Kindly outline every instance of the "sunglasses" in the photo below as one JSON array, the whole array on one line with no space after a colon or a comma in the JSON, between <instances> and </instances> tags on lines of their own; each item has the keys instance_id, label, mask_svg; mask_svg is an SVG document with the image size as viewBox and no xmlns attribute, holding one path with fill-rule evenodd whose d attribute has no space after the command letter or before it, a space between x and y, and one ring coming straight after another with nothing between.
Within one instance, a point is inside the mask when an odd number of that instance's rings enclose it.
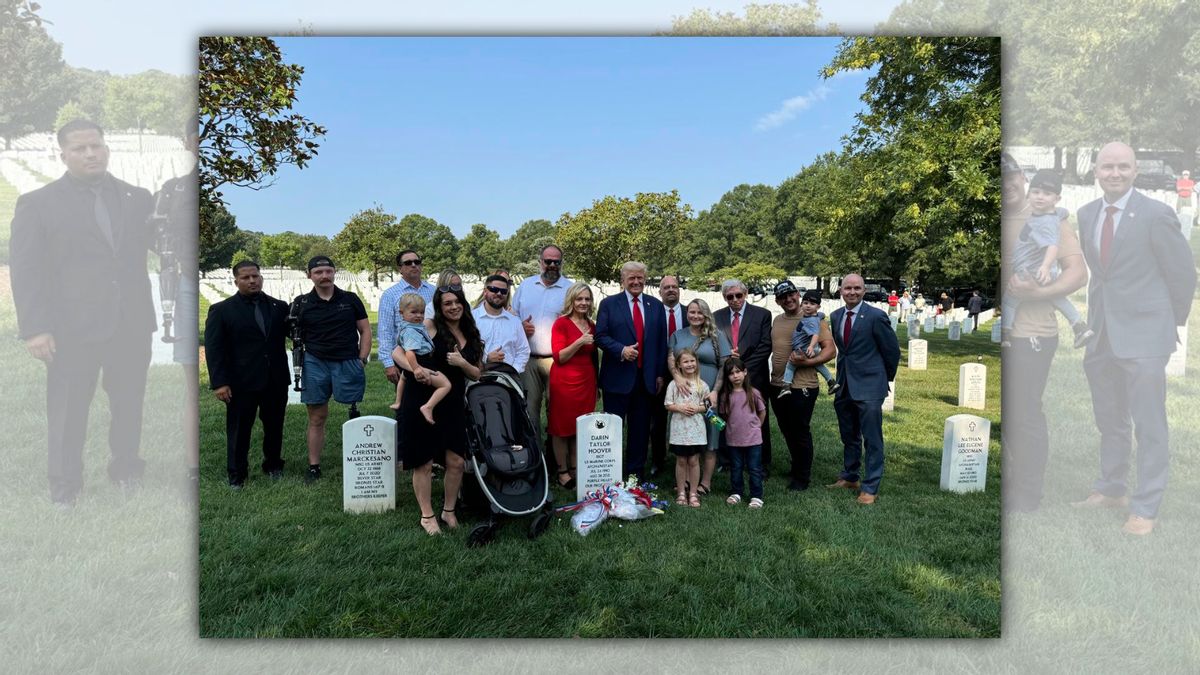
<instances>
[{"instance_id":1,"label":"sunglasses","mask_svg":"<svg viewBox=\"0 0 1200 675\"><path fill-rule=\"evenodd\" d=\"M422 264L422 260L418 258L419 259L414 259L404 260L400 262L401 266L419 266Z\"/></svg>"},{"instance_id":2,"label":"sunglasses","mask_svg":"<svg viewBox=\"0 0 1200 675\"><path fill-rule=\"evenodd\" d=\"M487 286L486 289L490 292L499 295L508 295L510 289L491 286Z\"/></svg>"},{"instance_id":3,"label":"sunglasses","mask_svg":"<svg viewBox=\"0 0 1200 675\"><path fill-rule=\"evenodd\" d=\"M547 266L561 266L563 260L559 259L542 259L542 263Z\"/></svg>"},{"instance_id":4,"label":"sunglasses","mask_svg":"<svg viewBox=\"0 0 1200 675\"><path fill-rule=\"evenodd\" d=\"M457 292L462 290L462 286L457 284L453 284L449 285L443 286L437 288L436 290L443 293L450 292Z\"/></svg>"},{"instance_id":5,"label":"sunglasses","mask_svg":"<svg viewBox=\"0 0 1200 675\"><path fill-rule=\"evenodd\" d=\"M739 300L745 297L745 293L732 293L723 297L727 300Z\"/></svg>"}]
</instances>

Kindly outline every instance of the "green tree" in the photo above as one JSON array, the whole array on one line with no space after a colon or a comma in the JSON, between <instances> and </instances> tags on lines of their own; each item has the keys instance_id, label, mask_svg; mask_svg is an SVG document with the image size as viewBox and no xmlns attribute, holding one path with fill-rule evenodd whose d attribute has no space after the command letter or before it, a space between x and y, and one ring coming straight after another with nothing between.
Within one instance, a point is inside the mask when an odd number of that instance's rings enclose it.
<instances>
[{"instance_id":1,"label":"green tree","mask_svg":"<svg viewBox=\"0 0 1200 675\"><path fill-rule=\"evenodd\" d=\"M0 134L5 140L5 149L11 149L12 138L31 132L49 130L59 109L67 100L65 64L61 55L61 46L48 35L36 14L38 5L22 0L0 0Z\"/></svg>"},{"instance_id":2,"label":"green tree","mask_svg":"<svg viewBox=\"0 0 1200 675\"><path fill-rule=\"evenodd\" d=\"M188 77L171 75L157 70L149 70L142 73L121 77L110 77L107 81L104 102L104 118L109 126L120 129L151 130L160 134L178 134L181 124L179 110L190 107L194 92L194 84Z\"/></svg>"},{"instance_id":3,"label":"green tree","mask_svg":"<svg viewBox=\"0 0 1200 675\"><path fill-rule=\"evenodd\" d=\"M75 68L67 66L66 77L68 81L67 88L71 102L77 105L82 110L81 117L91 120L106 128L110 126L105 114L105 106L107 95L108 82L113 76L106 71L95 71L84 68ZM194 88L187 93L194 99Z\"/></svg>"},{"instance_id":4,"label":"green tree","mask_svg":"<svg viewBox=\"0 0 1200 675\"><path fill-rule=\"evenodd\" d=\"M700 213L673 250L671 262L690 275L706 275L713 270L744 262L780 263L778 245L775 239L775 188L765 185L741 184L729 191L710 209Z\"/></svg>"},{"instance_id":5,"label":"green tree","mask_svg":"<svg viewBox=\"0 0 1200 675\"><path fill-rule=\"evenodd\" d=\"M774 236L777 243L778 264L791 272L817 277L819 286L828 290L828 279L852 269L862 269L862 261L858 253L844 248L835 249L834 223L843 217L851 200L851 193L858 178L851 167L849 157L827 152L778 187L774 212Z\"/></svg>"},{"instance_id":6,"label":"green tree","mask_svg":"<svg viewBox=\"0 0 1200 675\"><path fill-rule=\"evenodd\" d=\"M380 204L369 209L361 211L352 216L331 241L337 255L336 259L342 268L357 272L370 271L374 286L379 287L379 275L383 269L392 269L396 256L403 247L400 227L394 215L386 212Z\"/></svg>"},{"instance_id":7,"label":"green tree","mask_svg":"<svg viewBox=\"0 0 1200 675\"><path fill-rule=\"evenodd\" d=\"M199 105L200 127L199 167L201 199L210 203L221 201L221 187L227 185L259 189L269 186L282 166L290 164L302 169L317 155L318 140L327 130L297 113L290 113L303 72L303 67L285 63L275 41L265 37L201 37L199 59Z\"/></svg>"},{"instance_id":8,"label":"green tree","mask_svg":"<svg viewBox=\"0 0 1200 675\"><path fill-rule=\"evenodd\" d=\"M87 112L76 100L72 99L66 103L61 107L56 115L53 128L57 129L69 122L76 119L96 119L89 116Z\"/></svg>"},{"instance_id":9,"label":"green tree","mask_svg":"<svg viewBox=\"0 0 1200 675\"><path fill-rule=\"evenodd\" d=\"M785 278L787 274L783 269L777 266L755 262L741 262L734 265L713 271L710 276L718 282L728 279L738 279L751 288L764 289Z\"/></svg>"},{"instance_id":10,"label":"green tree","mask_svg":"<svg viewBox=\"0 0 1200 675\"><path fill-rule=\"evenodd\" d=\"M202 203L199 208L200 232L198 255L199 270L203 273L225 267L234 251L246 249L245 235L236 227L236 218L222 206Z\"/></svg>"},{"instance_id":11,"label":"green tree","mask_svg":"<svg viewBox=\"0 0 1200 675\"><path fill-rule=\"evenodd\" d=\"M303 269L305 261L299 260L303 252L301 237L297 233L288 231L276 234L271 234L263 236L260 249L260 263L265 266L275 266L280 269L281 275L284 268Z\"/></svg>"},{"instance_id":12,"label":"green tree","mask_svg":"<svg viewBox=\"0 0 1200 675\"><path fill-rule=\"evenodd\" d=\"M460 241L457 262L457 270L462 274L470 274L483 277L499 265L503 265L504 253L504 246L498 233L488 227L484 224L480 223L472 226L471 231Z\"/></svg>"},{"instance_id":13,"label":"green tree","mask_svg":"<svg viewBox=\"0 0 1200 675\"><path fill-rule=\"evenodd\" d=\"M639 260L656 273L669 263L668 257L673 241L689 228L692 211L690 205L680 204L678 190L667 193L638 193L633 199L610 196L594 201L592 206L574 214L564 213L557 222L558 242L579 278L610 282L619 279L620 266L626 261Z\"/></svg>"},{"instance_id":14,"label":"green tree","mask_svg":"<svg viewBox=\"0 0 1200 675\"><path fill-rule=\"evenodd\" d=\"M302 252L299 258L306 263L311 258L321 255L336 258L335 254L336 250L332 242L329 237L317 234L299 234Z\"/></svg>"},{"instance_id":15,"label":"green tree","mask_svg":"<svg viewBox=\"0 0 1200 675\"><path fill-rule=\"evenodd\" d=\"M780 35L807 35L839 32L833 24L821 30L817 25L822 16L816 0L807 0L803 3L783 3L749 4L744 7L745 15L740 16L732 12L714 12L708 9L695 9L689 15L673 17L671 33L677 35L753 36Z\"/></svg>"},{"instance_id":16,"label":"green tree","mask_svg":"<svg viewBox=\"0 0 1200 675\"><path fill-rule=\"evenodd\" d=\"M257 261L244 250L239 249L233 253L229 263L230 269L239 262L243 260Z\"/></svg>"},{"instance_id":17,"label":"green tree","mask_svg":"<svg viewBox=\"0 0 1200 675\"><path fill-rule=\"evenodd\" d=\"M526 269L521 273L525 275L539 273L539 268L536 261L542 247L549 244L555 243L555 236L556 232L554 224L544 219L535 219L524 222L505 242L503 259L498 261L498 265L514 271L521 266Z\"/></svg>"},{"instance_id":18,"label":"green tree","mask_svg":"<svg viewBox=\"0 0 1200 675\"><path fill-rule=\"evenodd\" d=\"M456 265L459 252L459 242L449 227L431 218L418 214L408 214L401 219L396 249L392 256L393 265L395 254L407 247L418 251L424 261L423 268L428 275L438 274L441 270Z\"/></svg>"}]
</instances>

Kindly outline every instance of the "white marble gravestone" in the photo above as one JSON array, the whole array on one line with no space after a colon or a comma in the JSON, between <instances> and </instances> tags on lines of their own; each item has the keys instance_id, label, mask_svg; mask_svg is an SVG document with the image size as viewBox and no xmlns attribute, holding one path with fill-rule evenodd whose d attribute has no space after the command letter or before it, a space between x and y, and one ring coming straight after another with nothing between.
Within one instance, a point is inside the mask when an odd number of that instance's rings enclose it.
<instances>
[{"instance_id":1,"label":"white marble gravestone","mask_svg":"<svg viewBox=\"0 0 1200 675\"><path fill-rule=\"evenodd\" d=\"M1194 212L1190 209L1184 209L1178 212L1179 221L1181 232L1186 240L1190 241L1191 234L1193 226Z\"/></svg>"},{"instance_id":2,"label":"white marble gravestone","mask_svg":"<svg viewBox=\"0 0 1200 675\"><path fill-rule=\"evenodd\" d=\"M889 382L888 393L882 404L882 411L887 412L894 411L895 403L895 380Z\"/></svg>"},{"instance_id":3,"label":"white marble gravestone","mask_svg":"<svg viewBox=\"0 0 1200 675\"><path fill-rule=\"evenodd\" d=\"M945 329L946 325L946 317L944 314L940 314L935 317L935 328L939 330Z\"/></svg>"},{"instance_id":4,"label":"white marble gravestone","mask_svg":"<svg viewBox=\"0 0 1200 675\"><path fill-rule=\"evenodd\" d=\"M926 317L922 328L923 332L934 332L935 321L934 317Z\"/></svg>"},{"instance_id":5,"label":"white marble gravestone","mask_svg":"<svg viewBox=\"0 0 1200 675\"><path fill-rule=\"evenodd\" d=\"M919 338L921 333L921 321L916 318L909 318L907 324L908 338L911 339Z\"/></svg>"},{"instance_id":6,"label":"white marble gravestone","mask_svg":"<svg viewBox=\"0 0 1200 675\"><path fill-rule=\"evenodd\" d=\"M356 513L390 511L395 509L396 497L396 422L392 419L380 416L362 416L345 422L342 427L343 507L345 512Z\"/></svg>"},{"instance_id":7,"label":"white marble gravestone","mask_svg":"<svg viewBox=\"0 0 1200 675\"><path fill-rule=\"evenodd\" d=\"M587 493L623 481L622 470L622 419L616 415L603 413L593 413L577 417L576 454L577 477L576 482L577 500L582 500Z\"/></svg>"},{"instance_id":8,"label":"white marble gravestone","mask_svg":"<svg viewBox=\"0 0 1200 675\"><path fill-rule=\"evenodd\" d=\"M993 324L991 332L991 341L994 343L998 343L1002 342L1002 322L996 319Z\"/></svg>"},{"instance_id":9,"label":"white marble gravestone","mask_svg":"<svg viewBox=\"0 0 1200 675\"><path fill-rule=\"evenodd\" d=\"M889 320L890 326L894 332L897 330L899 318L897 314L889 314Z\"/></svg>"},{"instance_id":10,"label":"white marble gravestone","mask_svg":"<svg viewBox=\"0 0 1200 675\"><path fill-rule=\"evenodd\" d=\"M923 339L913 339L908 341L908 367L912 370L927 370L927 365L928 343Z\"/></svg>"},{"instance_id":11,"label":"white marble gravestone","mask_svg":"<svg viewBox=\"0 0 1200 675\"><path fill-rule=\"evenodd\" d=\"M966 413L947 417L944 428L944 441L940 480L941 489L956 492L981 491L985 489L988 452L990 437L990 420Z\"/></svg>"},{"instance_id":12,"label":"white marble gravestone","mask_svg":"<svg viewBox=\"0 0 1200 675\"><path fill-rule=\"evenodd\" d=\"M1187 352L1187 325L1177 327L1178 342L1166 365L1166 375L1169 377L1181 377L1185 376Z\"/></svg>"},{"instance_id":13,"label":"white marble gravestone","mask_svg":"<svg viewBox=\"0 0 1200 675\"><path fill-rule=\"evenodd\" d=\"M962 323L957 321L951 321L948 325L948 340L957 341L961 339L962 329Z\"/></svg>"},{"instance_id":14,"label":"white marble gravestone","mask_svg":"<svg viewBox=\"0 0 1200 675\"><path fill-rule=\"evenodd\" d=\"M985 408L987 372L986 366L980 363L965 363L960 366L958 401L959 407L973 408L981 410Z\"/></svg>"},{"instance_id":15,"label":"white marble gravestone","mask_svg":"<svg viewBox=\"0 0 1200 675\"><path fill-rule=\"evenodd\" d=\"M961 329L963 334L969 334L974 332L975 328L974 324L975 322L971 320L967 320L965 317L959 320L959 322L962 328Z\"/></svg>"}]
</instances>

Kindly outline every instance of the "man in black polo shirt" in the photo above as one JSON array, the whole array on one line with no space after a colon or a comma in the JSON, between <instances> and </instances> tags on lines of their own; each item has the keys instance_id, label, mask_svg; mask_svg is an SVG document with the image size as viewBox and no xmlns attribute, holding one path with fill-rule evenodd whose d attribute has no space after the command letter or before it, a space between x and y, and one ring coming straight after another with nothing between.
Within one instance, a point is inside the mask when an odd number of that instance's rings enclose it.
<instances>
[{"instance_id":1,"label":"man in black polo shirt","mask_svg":"<svg viewBox=\"0 0 1200 675\"><path fill-rule=\"evenodd\" d=\"M307 406L308 416L307 439L309 466L305 481L311 483L321 477L320 459L325 440L325 425L328 414L328 401L331 396L340 403L351 404L362 400L365 389L365 368L372 341L368 315L362 302L356 295L334 286L335 265L329 257L317 256L308 261L308 278L313 281L314 290L293 300L305 351L303 369L301 401Z\"/></svg>"}]
</instances>

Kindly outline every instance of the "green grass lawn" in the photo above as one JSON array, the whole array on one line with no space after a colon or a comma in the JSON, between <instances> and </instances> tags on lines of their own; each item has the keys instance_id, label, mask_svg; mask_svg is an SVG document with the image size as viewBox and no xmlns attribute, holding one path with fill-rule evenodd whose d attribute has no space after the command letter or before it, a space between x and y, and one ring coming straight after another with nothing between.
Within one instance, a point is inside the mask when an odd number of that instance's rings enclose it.
<instances>
[{"instance_id":1,"label":"green grass lawn","mask_svg":"<svg viewBox=\"0 0 1200 675\"><path fill-rule=\"evenodd\" d=\"M1000 630L999 391L998 349L983 331L950 343L943 331L930 337L930 371L899 373L897 409L884 418L889 457L878 506L859 507L849 492L818 487L837 478L841 454L831 399L823 395L814 418L817 451L813 488L803 494L786 492L787 451L777 431L775 464L761 513L723 504L729 480L723 473L714 480L717 493L698 510L669 507L665 515L637 523L609 521L585 539L571 531L568 515L558 516L545 537L531 542L525 538L526 519L508 523L492 546L478 551L465 549L466 527L430 539L420 528L407 473L398 475L398 510L380 515L345 515L341 510L340 424L345 421L345 406L333 406L320 485L302 484L305 416L300 406L290 407L285 430L286 479L277 484L255 475L241 494L225 486L223 409L209 397L202 398L202 466L200 537L200 631L203 636L242 637L291 636L536 636L549 637L920 636L997 637ZM981 355L989 370L987 416L994 422L987 492L957 496L938 489L944 417L964 411L955 407L958 365ZM385 414L393 395L378 363L371 362L364 414ZM573 496L559 491L555 500L563 504ZM435 505L440 507L440 483L435 483Z\"/></svg>"}]
</instances>

